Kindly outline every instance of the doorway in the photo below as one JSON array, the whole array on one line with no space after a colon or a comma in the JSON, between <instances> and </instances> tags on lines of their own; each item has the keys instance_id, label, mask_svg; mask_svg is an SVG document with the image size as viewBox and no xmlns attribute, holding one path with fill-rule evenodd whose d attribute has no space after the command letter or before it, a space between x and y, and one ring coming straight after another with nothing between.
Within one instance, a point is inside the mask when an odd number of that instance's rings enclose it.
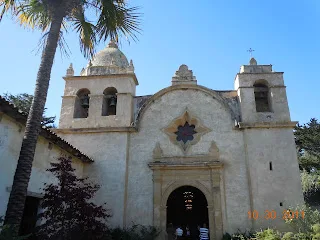
<instances>
[{"instance_id":1,"label":"doorway","mask_svg":"<svg viewBox=\"0 0 320 240\"><path fill-rule=\"evenodd\" d=\"M205 196L198 188L190 186L183 186L174 190L170 195L167 201L167 225L172 223L174 227L180 226L184 228L188 225L190 229L197 229L197 226L205 224L209 227L208 210L208 204Z\"/></svg>"},{"instance_id":2,"label":"doorway","mask_svg":"<svg viewBox=\"0 0 320 240\"><path fill-rule=\"evenodd\" d=\"M27 196L26 198L24 210L21 225L20 223L20 228L19 235L21 236L30 234L34 232L37 220L37 216L40 202L40 198L33 197L31 196ZM27 238L29 240L33 240L37 238L33 234Z\"/></svg>"}]
</instances>

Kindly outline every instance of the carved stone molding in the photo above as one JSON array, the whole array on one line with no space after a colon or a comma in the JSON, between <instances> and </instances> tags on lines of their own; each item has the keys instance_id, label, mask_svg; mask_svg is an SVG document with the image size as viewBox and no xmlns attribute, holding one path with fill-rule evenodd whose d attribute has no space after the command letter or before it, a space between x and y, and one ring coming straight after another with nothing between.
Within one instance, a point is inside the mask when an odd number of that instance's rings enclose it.
<instances>
[{"instance_id":1,"label":"carved stone molding","mask_svg":"<svg viewBox=\"0 0 320 240\"><path fill-rule=\"evenodd\" d=\"M220 153L219 155L219 150L215 142L213 141L212 140L211 147L209 149L209 156L213 158L214 159L219 159Z\"/></svg>"},{"instance_id":2,"label":"carved stone molding","mask_svg":"<svg viewBox=\"0 0 320 240\"><path fill-rule=\"evenodd\" d=\"M163 152L161 148L159 143L156 143L156 145L153 151L153 158L156 159L163 157Z\"/></svg>"},{"instance_id":3,"label":"carved stone molding","mask_svg":"<svg viewBox=\"0 0 320 240\"><path fill-rule=\"evenodd\" d=\"M182 84L197 84L197 82L196 78L193 74L192 70L189 70L187 65L183 64L179 67L179 69L178 70L172 78L172 83L173 85Z\"/></svg>"},{"instance_id":4,"label":"carved stone molding","mask_svg":"<svg viewBox=\"0 0 320 240\"><path fill-rule=\"evenodd\" d=\"M180 147L185 154L190 146L198 143L203 135L211 131L212 130L201 124L200 120L199 120L190 113L187 108L184 113L180 116L173 120L166 128L162 129L164 133L168 135L171 142L176 145Z\"/></svg>"},{"instance_id":5,"label":"carved stone molding","mask_svg":"<svg viewBox=\"0 0 320 240\"><path fill-rule=\"evenodd\" d=\"M188 164L192 163L193 164L213 162L216 163L221 163L220 161L220 157L219 150L217 146L213 140L210 147L208 150L208 154L189 155L177 156L172 156L166 155L163 151L159 142L157 142L153 150L153 159L150 163L156 162L157 163L172 165L173 164Z\"/></svg>"}]
</instances>

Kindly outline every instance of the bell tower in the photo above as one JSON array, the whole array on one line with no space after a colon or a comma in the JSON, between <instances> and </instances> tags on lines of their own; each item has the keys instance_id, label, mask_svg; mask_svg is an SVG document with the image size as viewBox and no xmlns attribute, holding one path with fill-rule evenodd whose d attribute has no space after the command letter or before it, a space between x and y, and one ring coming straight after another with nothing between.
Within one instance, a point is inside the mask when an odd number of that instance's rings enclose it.
<instances>
[{"instance_id":1,"label":"bell tower","mask_svg":"<svg viewBox=\"0 0 320 240\"><path fill-rule=\"evenodd\" d=\"M274 123L279 122L290 122L290 116L286 93L286 89L283 78L283 72L274 72L272 69L272 65L258 65L256 59L251 58L249 65L245 65L241 66L240 71L236 76L235 81L235 89L238 93L240 103L242 122L251 124L255 123L272 122Z\"/></svg>"},{"instance_id":2,"label":"bell tower","mask_svg":"<svg viewBox=\"0 0 320 240\"><path fill-rule=\"evenodd\" d=\"M72 64L70 65L64 78L65 82L65 87L59 124L59 129L107 128L110 127L130 127L133 120L133 98L135 95L138 82L135 74L132 59L129 63L126 57L118 48L117 44L112 40L106 48L96 54L93 59L89 61L88 65L81 71L80 76L75 76Z\"/></svg>"},{"instance_id":3,"label":"bell tower","mask_svg":"<svg viewBox=\"0 0 320 240\"><path fill-rule=\"evenodd\" d=\"M297 122L291 121L286 93L286 89L283 78L283 72L274 72L271 65L258 65L255 59L251 58L249 65L245 65L241 66L240 71L236 76L235 81L235 90L237 91L241 114L241 121L237 124L237 128L241 131L243 135L245 159L250 200L250 211L256 211L263 214L266 210L272 209L279 214L290 207L303 202L303 197L300 178L295 176L299 176L299 169L295 144L293 130ZM257 229L271 227L275 226L279 229L287 229L283 220L279 218L275 219L271 222L262 218L252 221L252 228ZM294 189L294 191L287 191L287 189Z\"/></svg>"}]
</instances>

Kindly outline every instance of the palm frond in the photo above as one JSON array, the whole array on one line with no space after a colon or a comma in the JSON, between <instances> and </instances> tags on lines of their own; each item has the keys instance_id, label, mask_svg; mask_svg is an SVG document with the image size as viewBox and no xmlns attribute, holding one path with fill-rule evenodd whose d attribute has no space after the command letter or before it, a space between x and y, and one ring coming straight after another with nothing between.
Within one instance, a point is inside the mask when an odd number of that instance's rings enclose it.
<instances>
[{"instance_id":1,"label":"palm frond","mask_svg":"<svg viewBox=\"0 0 320 240\"><path fill-rule=\"evenodd\" d=\"M17 12L18 18L21 25L25 27L38 28L43 32L47 30L50 25L51 21L50 13L47 8L45 4L42 3L42 1L36 0L30 0L28 4L25 4L18 7Z\"/></svg>"},{"instance_id":2,"label":"palm frond","mask_svg":"<svg viewBox=\"0 0 320 240\"><path fill-rule=\"evenodd\" d=\"M17 7L20 6L20 1L18 0L0 0L0 21L1 21L5 13L10 12L13 14L11 15L15 15Z\"/></svg>"},{"instance_id":3,"label":"palm frond","mask_svg":"<svg viewBox=\"0 0 320 240\"><path fill-rule=\"evenodd\" d=\"M97 23L96 28L99 38L105 40L108 38L117 39L121 34L134 40L138 40L136 34L140 33L141 29L139 27L141 14L138 13L139 7L127 7L125 1L103 0L96 0L96 5L100 12Z\"/></svg>"},{"instance_id":4,"label":"palm frond","mask_svg":"<svg viewBox=\"0 0 320 240\"><path fill-rule=\"evenodd\" d=\"M85 57L89 58L93 56L95 52L96 40L96 35L95 26L86 19L83 9L79 7L79 8L75 10L72 14L70 21L71 21L74 27L74 29L79 35L79 42L81 51L84 55Z\"/></svg>"}]
</instances>

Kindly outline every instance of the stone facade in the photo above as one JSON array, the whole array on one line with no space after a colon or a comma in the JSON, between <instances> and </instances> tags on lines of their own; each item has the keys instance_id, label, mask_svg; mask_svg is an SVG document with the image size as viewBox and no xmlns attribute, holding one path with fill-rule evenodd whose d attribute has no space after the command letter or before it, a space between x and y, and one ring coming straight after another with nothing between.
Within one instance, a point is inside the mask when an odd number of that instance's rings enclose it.
<instances>
[{"instance_id":1,"label":"stone facade","mask_svg":"<svg viewBox=\"0 0 320 240\"><path fill-rule=\"evenodd\" d=\"M272 226L285 227L281 218L282 212L288 207L303 201L298 165L292 128L297 122L291 122L283 78L283 73L273 72L271 65L258 65L255 59L251 59L250 64L242 66L235 79L235 89L228 91L217 91L198 85L196 78L186 65L181 65L172 79L172 85L150 96L136 96L137 79L135 75L132 61L128 62L115 43L111 42L108 47L99 53L78 76L74 76L74 71L71 64L64 79L66 83L62 104L59 128L55 130L57 134L92 158L94 163L83 166L83 174L100 184L101 188L94 200L98 203L106 202L114 214L109 223L113 226L125 227L134 224L155 225L163 230L160 238L165 239L165 230L167 222L167 200L173 191L182 186L192 186L197 188L205 195L208 205L209 226L211 239L220 239L224 232L234 233L238 230L258 229L262 227ZM275 210L280 218L272 220L264 220L263 216L266 210ZM114 113L103 115L103 106L107 103L117 109ZM249 219L247 212L257 210L262 218L257 220ZM86 110L87 114L82 117L76 114L76 104ZM113 89L112 102L104 102L111 97L105 93L107 89ZM88 95L78 95L85 90Z\"/></svg>"},{"instance_id":2,"label":"stone facade","mask_svg":"<svg viewBox=\"0 0 320 240\"><path fill-rule=\"evenodd\" d=\"M1 164L0 173L0 216L4 216L6 211L14 175L21 147L24 132L25 124L27 116L19 111L13 106L0 97L0 160ZM28 191L27 195L39 198L41 198L43 194L42 190L45 183L55 182L56 181L53 175L46 170L50 167L50 162L57 162L57 159L61 156L72 157L72 162L76 175L82 178L84 170L84 166L91 163L92 161L89 157L83 154L78 150L66 142L48 129L43 128L38 139L32 168L31 177L28 187Z\"/></svg>"}]
</instances>

